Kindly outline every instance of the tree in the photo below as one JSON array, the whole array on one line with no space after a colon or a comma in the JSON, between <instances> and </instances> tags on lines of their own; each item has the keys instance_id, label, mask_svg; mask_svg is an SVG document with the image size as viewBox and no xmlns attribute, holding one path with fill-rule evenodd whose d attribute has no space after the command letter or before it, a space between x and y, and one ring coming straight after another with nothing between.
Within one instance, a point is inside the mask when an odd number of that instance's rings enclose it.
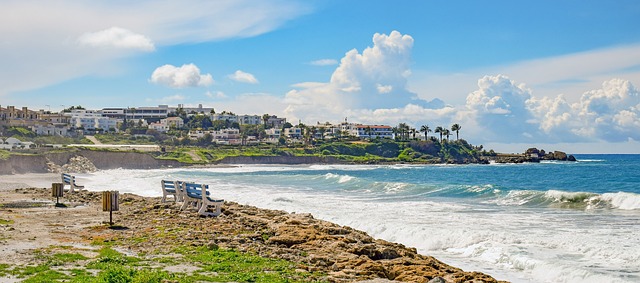
<instances>
[{"instance_id":1,"label":"tree","mask_svg":"<svg viewBox=\"0 0 640 283\"><path fill-rule=\"evenodd\" d=\"M448 141L451 134L450 130L448 129L444 129L442 133L441 134L447 137L446 138Z\"/></svg>"},{"instance_id":2,"label":"tree","mask_svg":"<svg viewBox=\"0 0 640 283\"><path fill-rule=\"evenodd\" d=\"M458 123L452 125L451 130L452 131L456 132L456 140L460 139L459 138L459 131L461 128L461 127Z\"/></svg>"},{"instance_id":3,"label":"tree","mask_svg":"<svg viewBox=\"0 0 640 283\"><path fill-rule=\"evenodd\" d=\"M444 130L444 128L440 126L437 126L435 130L434 129L434 133L439 133L440 137L440 142L442 142L442 138Z\"/></svg>"},{"instance_id":4,"label":"tree","mask_svg":"<svg viewBox=\"0 0 640 283\"><path fill-rule=\"evenodd\" d=\"M425 136L425 141L426 141L428 137L428 133L432 131L429 127L428 125L422 125L420 129L420 132L424 132Z\"/></svg>"},{"instance_id":5,"label":"tree","mask_svg":"<svg viewBox=\"0 0 640 283\"><path fill-rule=\"evenodd\" d=\"M262 119L264 123L264 128L267 129L267 123L270 117L270 115L268 114L263 114L262 117Z\"/></svg>"},{"instance_id":6,"label":"tree","mask_svg":"<svg viewBox=\"0 0 640 283\"><path fill-rule=\"evenodd\" d=\"M415 139L415 136L418 131L414 128L412 128L408 131L412 134L412 139Z\"/></svg>"}]
</instances>

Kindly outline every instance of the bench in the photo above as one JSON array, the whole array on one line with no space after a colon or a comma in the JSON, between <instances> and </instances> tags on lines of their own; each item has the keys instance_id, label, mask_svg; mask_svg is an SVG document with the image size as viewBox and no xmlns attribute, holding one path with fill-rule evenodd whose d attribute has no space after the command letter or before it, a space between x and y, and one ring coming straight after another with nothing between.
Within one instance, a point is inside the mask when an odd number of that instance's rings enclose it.
<instances>
[{"instance_id":1,"label":"bench","mask_svg":"<svg viewBox=\"0 0 640 283\"><path fill-rule=\"evenodd\" d=\"M180 192L181 188L181 183L183 182L177 181L161 180L162 194L163 192L162 202L166 202L166 198L170 195L174 197L173 198L174 202L178 201L182 201L181 200L182 193Z\"/></svg>"},{"instance_id":2,"label":"bench","mask_svg":"<svg viewBox=\"0 0 640 283\"><path fill-rule=\"evenodd\" d=\"M61 178L64 188L64 185L69 185L70 187L69 192L72 193L76 189L80 190L84 188L84 186L77 185L75 176L72 175L67 173L61 173Z\"/></svg>"},{"instance_id":3,"label":"bench","mask_svg":"<svg viewBox=\"0 0 640 283\"><path fill-rule=\"evenodd\" d=\"M212 199L209 195L208 185L199 184L193 183L186 182L182 183L182 192L183 204L181 208L183 210L187 208L190 204L194 205L197 209L199 214L203 216L217 216L221 214L221 207L225 200L219 199Z\"/></svg>"}]
</instances>

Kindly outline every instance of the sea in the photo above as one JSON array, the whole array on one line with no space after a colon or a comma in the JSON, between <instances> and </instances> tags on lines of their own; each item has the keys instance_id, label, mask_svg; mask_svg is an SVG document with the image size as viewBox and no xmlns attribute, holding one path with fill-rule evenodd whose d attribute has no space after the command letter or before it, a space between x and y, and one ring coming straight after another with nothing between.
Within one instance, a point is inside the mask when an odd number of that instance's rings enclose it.
<instances>
[{"instance_id":1,"label":"sea","mask_svg":"<svg viewBox=\"0 0 640 283\"><path fill-rule=\"evenodd\" d=\"M416 248L420 254L433 256L446 263L470 271L480 271L501 280L516 282L640 282L640 155L575 155L578 162L544 161L539 163L472 165L309 165L292 166L260 165L240 165L232 167L159 169L155 170L105 170L79 176L79 181L91 190L116 190L146 196L161 196L160 179L185 180L209 184L214 197L249 205L298 213L311 213L314 217L365 231L372 236Z\"/></svg>"}]
</instances>

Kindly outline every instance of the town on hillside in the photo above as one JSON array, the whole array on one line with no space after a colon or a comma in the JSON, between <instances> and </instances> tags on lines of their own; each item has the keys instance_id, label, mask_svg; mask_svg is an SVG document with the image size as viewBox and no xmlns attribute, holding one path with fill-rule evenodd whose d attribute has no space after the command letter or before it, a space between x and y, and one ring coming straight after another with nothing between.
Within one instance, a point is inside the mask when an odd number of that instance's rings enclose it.
<instances>
[{"instance_id":1,"label":"town on hillside","mask_svg":"<svg viewBox=\"0 0 640 283\"><path fill-rule=\"evenodd\" d=\"M170 138L171 142L176 143L180 142L189 144L186 138L192 141L205 139L213 144L228 145L246 145L262 143L273 144L285 144L308 143L311 139L322 140L348 137L362 139L395 139L406 137L420 138L432 131L428 126L424 126L419 130L410 128L405 122L395 127L387 125L369 125L347 122L346 118L342 123L318 122L314 125L296 124L288 123L287 119L268 114L258 115L238 115L227 111L217 112L212 108L203 107L200 103L197 107L188 107L179 104L176 108L164 104L156 107L114 108L105 108L97 110L86 109L81 106L72 106L56 113L43 110L33 111L27 107L17 108L11 105L4 108L0 105L0 124L5 129L15 127L29 130L37 136L81 137L88 135L114 133L159 137L163 135L179 138ZM435 131L448 138L456 128L455 124L451 131L441 127Z\"/></svg>"}]
</instances>

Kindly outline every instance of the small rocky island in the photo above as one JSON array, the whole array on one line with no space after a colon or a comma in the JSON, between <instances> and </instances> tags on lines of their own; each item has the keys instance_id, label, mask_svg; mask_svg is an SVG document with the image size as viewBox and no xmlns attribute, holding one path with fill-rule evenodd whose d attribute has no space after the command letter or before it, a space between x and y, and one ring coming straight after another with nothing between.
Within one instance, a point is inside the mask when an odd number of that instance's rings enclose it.
<instances>
[{"instance_id":1,"label":"small rocky island","mask_svg":"<svg viewBox=\"0 0 640 283\"><path fill-rule=\"evenodd\" d=\"M532 162L536 163L543 160L554 161L570 161L574 162L578 160L572 155L568 155L564 152L558 151L547 152L543 149L538 150L537 148L529 148L522 154L498 154L492 160L497 163L517 163Z\"/></svg>"}]
</instances>

